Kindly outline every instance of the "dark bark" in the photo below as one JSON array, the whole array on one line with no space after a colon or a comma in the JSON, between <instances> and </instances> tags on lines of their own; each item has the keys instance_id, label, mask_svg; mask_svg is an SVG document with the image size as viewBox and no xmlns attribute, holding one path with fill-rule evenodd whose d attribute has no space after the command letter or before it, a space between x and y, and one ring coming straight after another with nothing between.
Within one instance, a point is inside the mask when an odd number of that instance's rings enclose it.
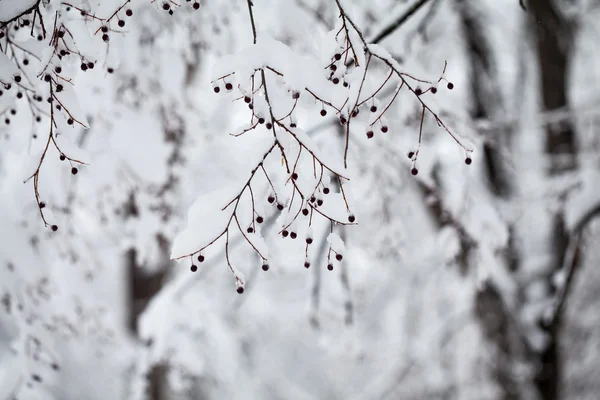
<instances>
[{"instance_id":1,"label":"dark bark","mask_svg":"<svg viewBox=\"0 0 600 400\"><path fill-rule=\"evenodd\" d=\"M560 12L555 0L529 0L527 6L531 15L530 22L537 50L543 108L547 112L569 108L568 95L568 70L573 40L573 26ZM577 166L577 143L574 125L569 119L559 124L548 124L545 128L545 150L549 160L548 173L552 176L574 170ZM560 330L560 313L549 323L541 323L541 328L549 335L549 345L539 355L539 368L535 378L535 384L543 400L556 400L560 398L560 387L561 363L558 348L558 334ZM553 226L551 234L552 248L554 249L553 262L546 277L548 286L552 288L552 275L562 267L569 241L569 234L566 230L562 214L558 211L553 217Z\"/></svg>"},{"instance_id":2,"label":"dark bark","mask_svg":"<svg viewBox=\"0 0 600 400\"><path fill-rule=\"evenodd\" d=\"M159 291L166 276L167 268L158 268L156 272L152 273L146 273L142 267L138 264L137 257L137 251L134 247L126 250L124 257L125 265L127 270L128 290L128 328L133 336L138 337L139 335L137 324L140 316L153 296ZM167 393L166 374L169 367L163 363L152 367L147 378L149 386L148 395L148 400L167 400ZM135 195L133 191L124 207L124 218L139 218L139 211L136 202ZM160 236L157 239L157 245L160 247L163 254L168 254L168 243L166 239Z\"/></svg>"}]
</instances>

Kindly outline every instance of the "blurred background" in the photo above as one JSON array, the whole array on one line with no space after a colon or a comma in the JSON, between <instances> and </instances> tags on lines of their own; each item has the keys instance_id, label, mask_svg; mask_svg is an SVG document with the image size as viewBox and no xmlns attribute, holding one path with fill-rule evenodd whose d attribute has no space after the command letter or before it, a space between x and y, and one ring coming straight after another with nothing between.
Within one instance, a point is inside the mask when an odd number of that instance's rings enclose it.
<instances>
[{"instance_id":1,"label":"blurred background","mask_svg":"<svg viewBox=\"0 0 600 400\"><path fill-rule=\"evenodd\" d=\"M244 104L212 91L213 65L222 56L235 53L253 44L246 1L213 0L201 2L198 12L180 9L170 16L149 1L140 1L123 34L112 37L107 66L76 75L75 88L91 129L72 128L72 139L86 162L75 177L57 156L45 161L39 189L58 232L43 229L31 184L23 184L23 157L46 128L30 124L26 102L15 101L16 116L0 130L0 399L296 400L377 399L597 399L600 392L600 247L600 46L600 2L596 0L350 0L344 2L366 38L375 38L389 26L394 29L379 42L411 75L436 77L444 70L453 90L441 83L439 93L426 95L444 122L474 147L472 166L465 164L465 151L431 119L425 121L418 176L411 176L408 154L417 145L421 108L413 97L400 98L386 114L391 131L368 140L359 126L352 134L348 160L357 225L338 230L347 248L344 260L329 272L326 259L328 223L322 221L313 226L317 255L307 270L295 245L278 237L272 210L267 210L263 233L271 245L270 270L264 273L242 240L231 243L246 278L246 292L238 296L219 244L207 250L197 272L191 272L189 262L170 262L172 240L186 227L187 211L197 197L225 185L240 174L237 161L244 158L247 142L226 139L249 113ZM296 51L323 59L321 43L340 19L334 0L253 0L258 35L269 35ZM308 104L298 113L298 123L326 154L339 158L345 142L337 117L320 117L318 104ZM383 64L372 66L374 89L389 73ZM382 105L394 94L383 92Z\"/></svg>"}]
</instances>

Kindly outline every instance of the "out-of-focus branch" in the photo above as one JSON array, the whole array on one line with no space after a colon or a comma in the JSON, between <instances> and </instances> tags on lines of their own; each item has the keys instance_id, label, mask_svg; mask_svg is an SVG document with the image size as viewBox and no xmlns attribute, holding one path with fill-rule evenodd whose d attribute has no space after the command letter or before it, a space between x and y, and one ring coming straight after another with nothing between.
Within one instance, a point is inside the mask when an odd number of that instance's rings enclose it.
<instances>
[{"instance_id":1,"label":"out-of-focus branch","mask_svg":"<svg viewBox=\"0 0 600 400\"><path fill-rule=\"evenodd\" d=\"M402 14L370 39L369 43L375 44L381 41L391 34L402 25L430 0L420 0Z\"/></svg>"}]
</instances>

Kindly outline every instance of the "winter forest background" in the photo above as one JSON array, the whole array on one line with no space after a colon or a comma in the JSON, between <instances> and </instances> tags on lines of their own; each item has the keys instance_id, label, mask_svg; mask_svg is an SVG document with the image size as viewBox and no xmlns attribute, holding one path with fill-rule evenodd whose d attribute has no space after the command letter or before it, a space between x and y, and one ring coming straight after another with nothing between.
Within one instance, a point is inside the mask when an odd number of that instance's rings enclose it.
<instances>
[{"instance_id":1,"label":"winter forest background","mask_svg":"<svg viewBox=\"0 0 600 400\"><path fill-rule=\"evenodd\" d=\"M594 0L395 0L0 0L0 400L25 399L208 399L374 399L597 399L600 392L600 221L600 1Z\"/></svg>"}]
</instances>

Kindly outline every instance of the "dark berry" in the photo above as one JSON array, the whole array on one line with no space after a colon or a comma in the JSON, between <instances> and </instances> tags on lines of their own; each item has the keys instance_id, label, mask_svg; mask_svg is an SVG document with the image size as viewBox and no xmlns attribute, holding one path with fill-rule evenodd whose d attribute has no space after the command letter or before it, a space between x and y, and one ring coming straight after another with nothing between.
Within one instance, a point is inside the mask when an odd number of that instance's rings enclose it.
<instances>
[{"instance_id":1,"label":"dark berry","mask_svg":"<svg viewBox=\"0 0 600 400\"><path fill-rule=\"evenodd\" d=\"M108 34L103 34L102 39L104 42L108 42L110 39Z\"/></svg>"},{"instance_id":2,"label":"dark berry","mask_svg":"<svg viewBox=\"0 0 600 400\"><path fill-rule=\"evenodd\" d=\"M411 170L411 174L416 176L418 173L418 169L414 167Z\"/></svg>"},{"instance_id":3,"label":"dark berry","mask_svg":"<svg viewBox=\"0 0 600 400\"><path fill-rule=\"evenodd\" d=\"M374 132L372 131L368 131L366 134L367 138L370 139L374 137Z\"/></svg>"},{"instance_id":4,"label":"dark berry","mask_svg":"<svg viewBox=\"0 0 600 400\"><path fill-rule=\"evenodd\" d=\"M313 243L313 239L309 237L306 238L306 243L310 245L311 244Z\"/></svg>"},{"instance_id":5,"label":"dark berry","mask_svg":"<svg viewBox=\"0 0 600 400\"><path fill-rule=\"evenodd\" d=\"M165 2L162 6L163 10L170 10L170 6L169 4Z\"/></svg>"},{"instance_id":6,"label":"dark berry","mask_svg":"<svg viewBox=\"0 0 600 400\"><path fill-rule=\"evenodd\" d=\"M305 208L302 210L303 215L306 216L309 214L309 210Z\"/></svg>"},{"instance_id":7,"label":"dark berry","mask_svg":"<svg viewBox=\"0 0 600 400\"><path fill-rule=\"evenodd\" d=\"M28 59L24 59L23 62L24 65L28 65L29 64L29 60Z\"/></svg>"},{"instance_id":8,"label":"dark berry","mask_svg":"<svg viewBox=\"0 0 600 400\"><path fill-rule=\"evenodd\" d=\"M244 99L245 103L249 103L251 102L251 98L249 96L245 96Z\"/></svg>"},{"instance_id":9,"label":"dark berry","mask_svg":"<svg viewBox=\"0 0 600 400\"><path fill-rule=\"evenodd\" d=\"M436 94L437 92L437 88L435 87L431 87L431 88L430 90L432 94Z\"/></svg>"},{"instance_id":10,"label":"dark berry","mask_svg":"<svg viewBox=\"0 0 600 400\"><path fill-rule=\"evenodd\" d=\"M323 190L323 193L327 195L328 194L330 193L330 189L327 187L326 186Z\"/></svg>"},{"instance_id":11,"label":"dark berry","mask_svg":"<svg viewBox=\"0 0 600 400\"><path fill-rule=\"evenodd\" d=\"M354 223L355 221L355 217L354 215L350 215L348 218L348 220L350 223Z\"/></svg>"},{"instance_id":12,"label":"dark berry","mask_svg":"<svg viewBox=\"0 0 600 400\"><path fill-rule=\"evenodd\" d=\"M168 14L169 12L169 15L173 15L173 10L169 10Z\"/></svg>"},{"instance_id":13,"label":"dark berry","mask_svg":"<svg viewBox=\"0 0 600 400\"><path fill-rule=\"evenodd\" d=\"M341 54L337 53L334 55L335 60L338 60L338 62L341 58Z\"/></svg>"},{"instance_id":14,"label":"dark berry","mask_svg":"<svg viewBox=\"0 0 600 400\"><path fill-rule=\"evenodd\" d=\"M244 287L242 286L238 286L236 290L238 294L243 294L244 292Z\"/></svg>"},{"instance_id":15,"label":"dark berry","mask_svg":"<svg viewBox=\"0 0 600 400\"><path fill-rule=\"evenodd\" d=\"M297 127L296 123L291 123L290 126L292 128L296 128Z\"/></svg>"},{"instance_id":16,"label":"dark berry","mask_svg":"<svg viewBox=\"0 0 600 400\"><path fill-rule=\"evenodd\" d=\"M342 254L336 254L335 258L336 258L337 261L342 261L343 257Z\"/></svg>"},{"instance_id":17,"label":"dark berry","mask_svg":"<svg viewBox=\"0 0 600 400\"><path fill-rule=\"evenodd\" d=\"M414 91L414 93L418 96L420 96L422 93L422 89L418 88L417 87Z\"/></svg>"},{"instance_id":18,"label":"dark berry","mask_svg":"<svg viewBox=\"0 0 600 400\"><path fill-rule=\"evenodd\" d=\"M131 17L133 15L133 11L131 9L127 9L126 11L126 15L129 17Z\"/></svg>"},{"instance_id":19,"label":"dark berry","mask_svg":"<svg viewBox=\"0 0 600 400\"><path fill-rule=\"evenodd\" d=\"M295 232L291 232L290 235L291 239L296 239L297 237L297 233Z\"/></svg>"},{"instance_id":20,"label":"dark berry","mask_svg":"<svg viewBox=\"0 0 600 400\"><path fill-rule=\"evenodd\" d=\"M102 25L101 30L103 33L107 33L109 29L107 26L103 26Z\"/></svg>"},{"instance_id":21,"label":"dark berry","mask_svg":"<svg viewBox=\"0 0 600 400\"><path fill-rule=\"evenodd\" d=\"M265 125L265 126L267 130L268 130L272 129L272 125L270 122Z\"/></svg>"},{"instance_id":22,"label":"dark berry","mask_svg":"<svg viewBox=\"0 0 600 400\"><path fill-rule=\"evenodd\" d=\"M58 226L56 225L52 225L51 228L52 231L56 232L58 230Z\"/></svg>"},{"instance_id":23,"label":"dark berry","mask_svg":"<svg viewBox=\"0 0 600 400\"><path fill-rule=\"evenodd\" d=\"M370 110L373 114L374 113L377 111L377 108L374 104L373 106L371 106Z\"/></svg>"},{"instance_id":24,"label":"dark berry","mask_svg":"<svg viewBox=\"0 0 600 400\"><path fill-rule=\"evenodd\" d=\"M310 266L310 262L306 261L304 263L304 267L308 269Z\"/></svg>"},{"instance_id":25,"label":"dark berry","mask_svg":"<svg viewBox=\"0 0 600 400\"><path fill-rule=\"evenodd\" d=\"M327 111L324 109L323 109L320 111L320 115L324 117L325 115L326 117Z\"/></svg>"},{"instance_id":26,"label":"dark berry","mask_svg":"<svg viewBox=\"0 0 600 400\"><path fill-rule=\"evenodd\" d=\"M333 268L333 263L332 265L331 263L327 265L327 269L330 271L332 271L334 267Z\"/></svg>"},{"instance_id":27,"label":"dark berry","mask_svg":"<svg viewBox=\"0 0 600 400\"><path fill-rule=\"evenodd\" d=\"M88 61L87 66L89 69L93 69L94 68L94 64L93 62L89 62Z\"/></svg>"},{"instance_id":28,"label":"dark berry","mask_svg":"<svg viewBox=\"0 0 600 400\"><path fill-rule=\"evenodd\" d=\"M256 222L260 224L261 224L265 221L264 220L262 216L257 216L256 218Z\"/></svg>"},{"instance_id":29,"label":"dark berry","mask_svg":"<svg viewBox=\"0 0 600 400\"><path fill-rule=\"evenodd\" d=\"M59 66L58 65L55 69L55 73L60 74L62 72L62 68Z\"/></svg>"},{"instance_id":30,"label":"dark berry","mask_svg":"<svg viewBox=\"0 0 600 400\"><path fill-rule=\"evenodd\" d=\"M293 180L297 180L298 178L298 174L294 172L291 177Z\"/></svg>"},{"instance_id":31,"label":"dark berry","mask_svg":"<svg viewBox=\"0 0 600 400\"><path fill-rule=\"evenodd\" d=\"M289 233L287 230L283 230L282 232L282 236L285 238L286 237L288 237Z\"/></svg>"},{"instance_id":32,"label":"dark berry","mask_svg":"<svg viewBox=\"0 0 600 400\"><path fill-rule=\"evenodd\" d=\"M269 269L269 265L265 263L265 264L262 265L262 270L264 271L268 271Z\"/></svg>"},{"instance_id":33,"label":"dark berry","mask_svg":"<svg viewBox=\"0 0 600 400\"><path fill-rule=\"evenodd\" d=\"M86 64L84 63L82 63L80 67L82 71L86 71L88 68Z\"/></svg>"},{"instance_id":34,"label":"dark berry","mask_svg":"<svg viewBox=\"0 0 600 400\"><path fill-rule=\"evenodd\" d=\"M78 173L78 169L75 167L74 166L71 170L71 172L74 176L75 175Z\"/></svg>"},{"instance_id":35,"label":"dark berry","mask_svg":"<svg viewBox=\"0 0 600 400\"><path fill-rule=\"evenodd\" d=\"M200 254L197 258L198 262L202 263L205 259L205 257L204 256Z\"/></svg>"},{"instance_id":36,"label":"dark berry","mask_svg":"<svg viewBox=\"0 0 600 400\"><path fill-rule=\"evenodd\" d=\"M193 6L194 10L198 10L200 8L200 4L196 2L196 3L193 4Z\"/></svg>"},{"instance_id":37,"label":"dark berry","mask_svg":"<svg viewBox=\"0 0 600 400\"><path fill-rule=\"evenodd\" d=\"M280 211L282 211L284 208L283 204L279 203L277 205L277 209Z\"/></svg>"},{"instance_id":38,"label":"dark berry","mask_svg":"<svg viewBox=\"0 0 600 400\"><path fill-rule=\"evenodd\" d=\"M267 200L269 203L273 203L275 200L276 199L272 196L269 196Z\"/></svg>"},{"instance_id":39,"label":"dark berry","mask_svg":"<svg viewBox=\"0 0 600 400\"><path fill-rule=\"evenodd\" d=\"M247 230L248 233L253 233L254 231L255 230L251 227L248 227Z\"/></svg>"},{"instance_id":40,"label":"dark berry","mask_svg":"<svg viewBox=\"0 0 600 400\"><path fill-rule=\"evenodd\" d=\"M336 77L332 79L332 82L337 85L339 82L339 78Z\"/></svg>"},{"instance_id":41,"label":"dark berry","mask_svg":"<svg viewBox=\"0 0 600 400\"><path fill-rule=\"evenodd\" d=\"M342 117L341 115L340 120L341 125L345 125L347 123L347 119L343 116Z\"/></svg>"},{"instance_id":42,"label":"dark berry","mask_svg":"<svg viewBox=\"0 0 600 400\"><path fill-rule=\"evenodd\" d=\"M63 154L61 154L59 158L61 161L64 161L66 158L67 157Z\"/></svg>"},{"instance_id":43,"label":"dark berry","mask_svg":"<svg viewBox=\"0 0 600 400\"><path fill-rule=\"evenodd\" d=\"M264 124L265 123L265 119L261 117L258 119L258 123L260 124Z\"/></svg>"},{"instance_id":44,"label":"dark berry","mask_svg":"<svg viewBox=\"0 0 600 400\"><path fill-rule=\"evenodd\" d=\"M409 159L412 159L414 157L415 153L413 151L409 151L407 155Z\"/></svg>"},{"instance_id":45,"label":"dark berry","mask_svg":"<svg viewBox=\"0 0 600 400\"><path fill-rule=\"evenodd\" d=\"M337 70L337 66L334 64L332 64L331 63L330 68L332 71L336 71Z\"/></svg>"},{"instance_id":46,"label":"dark berry","mask_svg":"<svg viewBox=\"0 0 600 400\"><path fill-rule=\"evenodd\" d=\"M107 71L110 75L111 74L114 72L114 69L110 67L108 69L107 67Z\"/></svg>"},{"instance_id":47,"label":"dark berry","mask_svg":"<svg viewBox=\"0 0 600 400\"><path fill-rule=\"evenodd\" d=\"M220 92L220 88L219 86L215 86L213 89L213 90L215 93L219 93Z\"/></svg>"},{"instance_id":48,"label":"dark berry","mask_svg":"<svg viewBox=\"0 0 600 400\"><path fill-rule=\"evenodd\" d=\"M294 99L298 99L300 97L300 93L296 91L295 90L292 94L292 98Z\"/></svg>"},{"instance_id":49,"label":"dark berry","mask_svg":"<svg viewBox=\"0 0 600 400\"><path fill-rule=\"evenodd\" d=\"M472 163L472 159L470 157L466 157L465 162L468 166L469 165Z\"/></svg>"},{"instance_id":50,"label":"dark berry","mask_svg":"<svg viewBox=\"0 0 600 400\"><path fill-rule=\"evenodd\" d=\"M310 202L313 203L316 201L316 197L313 195L312 197L311 195Z\"/></svg>"},{"instance_id":51,"label":"dark berry","mask_svg":"<svg viewBox=\"0 0 600 400\"><path fill-rule=\"evenodd\" d=\"M225 85L226 90L230 91L231 90L233 89L233 85L229 82L228 81Z\"/></svg>"},{"instance_id":52,"label":"dark berry","mask_svg":"<svg viewBox=\"0 0 600 400\"><path fill-rule=\"evenodd\" d=\"M322 199L318 199L317 201L317 205L320 206L324 205L323 204L323 200Z\"/></svg>"},{"instance_id":53,"label":"dark berry","mask_svg":"<svg viewBox=\"0 0 600 400\"><path fill-rule=\"evenodd\" d=\"M120 27L124 27L125 25L125 21L123 20L119 20L118 22L118 26Z\"/></svg>"},{"instance_id":54,"label":"dark berry","mask_svg":"<svg viewBox=\"0 0 600 400\"><path fill-rule=\"evenodd\" d=\"M451 90L454 88L454 84L452 82L448 82L447 87L450 91Z\"/></svg>"},{"instance_id":55,"label":"dark berry","mask_svg":"<svg viewBox=\"0 0 600 400\"><path fill-rule=\"evenodd\" d=\"M45 209L46 205L44 202L40 202L39 204L39 208L43 209L44 207Z\"/></svg>"},{"instance_id":56,"label":"dark berry","mask_svg":"<svg viewBox=\"0 0 600 400\"><path fill-rule=\"evenodd\" d=\"M48 74L47 73L44 77L44 81L46 82L50 82L51 80L51 76Z\"/></svg>"},{"instance_id":57,"label":"dark berry","mask_svg":"<svg viewBox=\"0 0 600 400\"><path fill-rule=\"evenodd\" d=\"M58 84L56 87L56 91L60 93L61 92L62 92L64 88L62 84Z\"/></svg>"},{"instance_id":58,"label":"dark berry","mask_svg":"<svg viewBox=\"0 0 600 400\"><path fill-rule=\"evenodd\" d=\"M384 133L388 132L388 127L386 126L382 126L381 129L382 132Z\"/></svg>"},{"instance_id":59,"label":"dark berry","mask_svg":"<svg viewBox=\"0 0 600 400\"><path fill-rule=\"evenodd\" d=\"M14 78L15 82L20 83L22 79L20 75L16 75Z\"/></svg>"},{"instance_id":60,"label":"dark berry","mask_svg":"<svg viewBox=\"0 0 600 400\"><path fill-rule=\"evenodd\" d=\"M192 272L196 272L198 268L196 265L192 264L190 267L190 269Z\"/></svg>"},{"instance_id":61,"label":"dark berry","mask_svg":"<svg viewBox=\"0 0 600 400\"><path fill-rule=\"evenodd\" d=\"M73 125L74 122L72 118L70 118L67 120L67 124L69 125Z\"/></svg>"}]
</instances>

